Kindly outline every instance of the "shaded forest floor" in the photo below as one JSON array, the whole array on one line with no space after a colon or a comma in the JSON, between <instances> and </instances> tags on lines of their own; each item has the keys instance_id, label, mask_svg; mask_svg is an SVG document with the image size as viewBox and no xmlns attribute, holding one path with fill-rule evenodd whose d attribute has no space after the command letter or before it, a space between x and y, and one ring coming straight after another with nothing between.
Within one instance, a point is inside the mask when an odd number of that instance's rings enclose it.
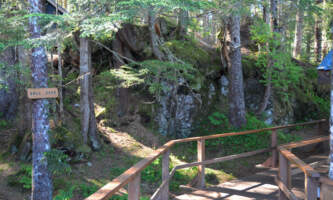
<instances>
[{"instance_id":1,"label":"shaded forest floor","mask_svg":"<svg viewBox=\"0 0 333 200\"><path fill-rule=\"evenodd\" d=\"M98 128L104 139L103 148L101 151L91 153L89 160L71 165L72 171L71 175L53 177L55 195L62 191L66 191L74 186L74 200L82 199L94 192L100 187L119 175L140 160L150 154L157 148L166 142L168 139L152 132L140 124L140 119L138 118L129 124L116 129L106 126L100 121ZM216 185L235 178L239 178L260 171L260 168L255 168L256 165L264 162L269 157L269 153L252 157L235 160L209 166L206 171L207 185ZM2 153L0 159L0 200L29 199L30 191L19 187L13 187L8 185L8 180L10 176L18 172L22 166L27 164L13 159L8 154L4 156L3 152L7 150L9 141L10 135L15 129L1 131L0 138L0 153ZM161 166L160 160L157 160L146 169L142 174L142 195L148 195L153 193L159 185L161 181L161 174L160 170ZM171 165L174 166L178 164L195 161L196 157L196 143L186 145L176 146L172 149L171 160ZM191 168L178 171L172 181L171 186L171 192L175 194L180 194L179 186L191 183L194 178L195 179L197 168ZM310 138L316 135L316 129L308 128L292 132L292 134L301 136L301 139ZM221 156L221 152L211 151L207 148L207 158ZM126 195L126 188L120 191Z\"/></svg>"}]
</instances>

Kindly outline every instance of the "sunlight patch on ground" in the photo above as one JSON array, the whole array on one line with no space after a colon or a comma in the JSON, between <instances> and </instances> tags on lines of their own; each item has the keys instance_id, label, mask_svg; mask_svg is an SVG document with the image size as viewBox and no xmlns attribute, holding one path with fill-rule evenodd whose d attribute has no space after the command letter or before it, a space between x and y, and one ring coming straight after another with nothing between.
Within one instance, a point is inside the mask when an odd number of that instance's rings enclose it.
<instances>
[{"instance_id":1,"label":"sunlight patch on ground","mask_svg":"<svg viewBox=\"0 0 333 200\"><path fill-rule=\"evenodd\" d=\"M129 154L137 157L144 158L152 154L155 150L150 147L143 144L138 141L129 134L130 133L118 131L110 127L105 127L100 124L98 127L100 131L108 137L111 142L113 146L124 151ZM206 168L206 173L214 174L220 183L226 181L230 180L234 178L232 175L226 173L221 170L217 170L209 168ZM170 162L172 166L182 165L183 164L187 164L186 162L182 161L175 156L176 155L171 154L170 157ZM188 168L190 169L183 169L179 170L180 173L186 175L193 175L194 172L195 174L195 170Z\"/></svg>"},{"instance_id":2,"label":"sunlight patch on ground","mask_svg":"<svg viewBox=\"0 0 333 200\"><path fill-rule=\"evenodd\" d=\"M125 132L116 131L115 129L108 127L104 127L99 125L99 130L108 137L113 146L117 148L121 149L127 153L131 154L131 155L142 158L146 157L154 152L154 150L149 147L146 146L134 139L132 136Z\"/></svg>"}]
</instances>

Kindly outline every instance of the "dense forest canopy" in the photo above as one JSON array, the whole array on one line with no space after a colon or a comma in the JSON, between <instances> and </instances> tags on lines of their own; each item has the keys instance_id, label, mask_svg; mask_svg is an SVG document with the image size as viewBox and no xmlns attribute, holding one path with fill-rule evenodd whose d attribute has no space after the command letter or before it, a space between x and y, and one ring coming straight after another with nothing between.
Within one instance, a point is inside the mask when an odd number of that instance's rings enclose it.
<instances>
[{"instance_id":1,"label":"dense forest canopy","mask_svg":"<svg viewBox=\"0 0 333 200\"><path fill-rule=\"evenodd\" d=\"M170 139L262 128L270 126L301 122L332 117L330 76L328 71L318 71L317 67L333 47L333 0L113 0L0 0L0 140L4 139L0 151L6 159L27 167L12 176L9 182L32 190L31 199L83 199L97 190L83 186L87 181L72 187L63 187L56 176L68 174L70 178L75 176L74 168L82 163L92 164L96 155L113 154L111 163L124 159L125 155L115 153L112 137L120 137L117 133L127 133L131 139L141 141L152 149ZM224 154L246 150L252 150L269 145L257 136L212 141L212 150ZM30 100L26 92L28 88L58 88L58 98ZM295 136L279 134L279 142L288 142L296 140ZM184 146L184 152L193 150L193 146ZM129 139L118 144L125 143L134 148ZM121 161L117 169L128 165ZM333 163L329 175L333 180ZM218 148L223 144L231 151Z\"/></svg>"}]
</instances>

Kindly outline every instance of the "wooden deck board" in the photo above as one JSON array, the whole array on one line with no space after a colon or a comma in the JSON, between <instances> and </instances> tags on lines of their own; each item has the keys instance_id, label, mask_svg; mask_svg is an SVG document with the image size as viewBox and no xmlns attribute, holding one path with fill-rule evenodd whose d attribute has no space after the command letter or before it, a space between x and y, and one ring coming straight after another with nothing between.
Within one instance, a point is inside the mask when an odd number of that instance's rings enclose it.
<instances>
[{"instance_id":1,"label":"wooden deck board","mask_svg":"<svg viewBox=\"0 0 333 200\"><path fill-rule=\"evenodd\" d=\"M255 174L250 176L238 179L223 183L215 186L202 189L186 187L188 192L184 194L177 196L173 199L178 200L213 200L217 199L230 200L276 200L278 199L278 188L274 180L274 177L277 173L277 169L268 169L268 170L261 172ZM304 199L304 175L302 172L292 176L292 190L295 194L298 199ZM307 161L310 160L314 162L315 161L325 162L326 156L312 156L305 160ZM317 168L321 168L325 165L321 165Z\"/></svg>"}]
</instances>

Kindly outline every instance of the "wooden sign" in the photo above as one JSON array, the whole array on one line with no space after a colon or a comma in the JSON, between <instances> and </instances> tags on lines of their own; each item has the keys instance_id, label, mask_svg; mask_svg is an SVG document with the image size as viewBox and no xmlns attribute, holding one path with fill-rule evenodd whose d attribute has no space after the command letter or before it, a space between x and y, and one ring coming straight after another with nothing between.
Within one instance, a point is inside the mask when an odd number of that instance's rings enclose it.
<instances>
[{"instance_id":1,"label":"wooden sign","mask_svg":"<svg viewBox=\"0 0 333 200\"><path fill-rule=\"evenodd\" d=\"M29 88L27 91L29 100L30 99L35 99L52 98L57 98L58 96L58 89L56 88Z\"/></svg>"}]
</instances>

